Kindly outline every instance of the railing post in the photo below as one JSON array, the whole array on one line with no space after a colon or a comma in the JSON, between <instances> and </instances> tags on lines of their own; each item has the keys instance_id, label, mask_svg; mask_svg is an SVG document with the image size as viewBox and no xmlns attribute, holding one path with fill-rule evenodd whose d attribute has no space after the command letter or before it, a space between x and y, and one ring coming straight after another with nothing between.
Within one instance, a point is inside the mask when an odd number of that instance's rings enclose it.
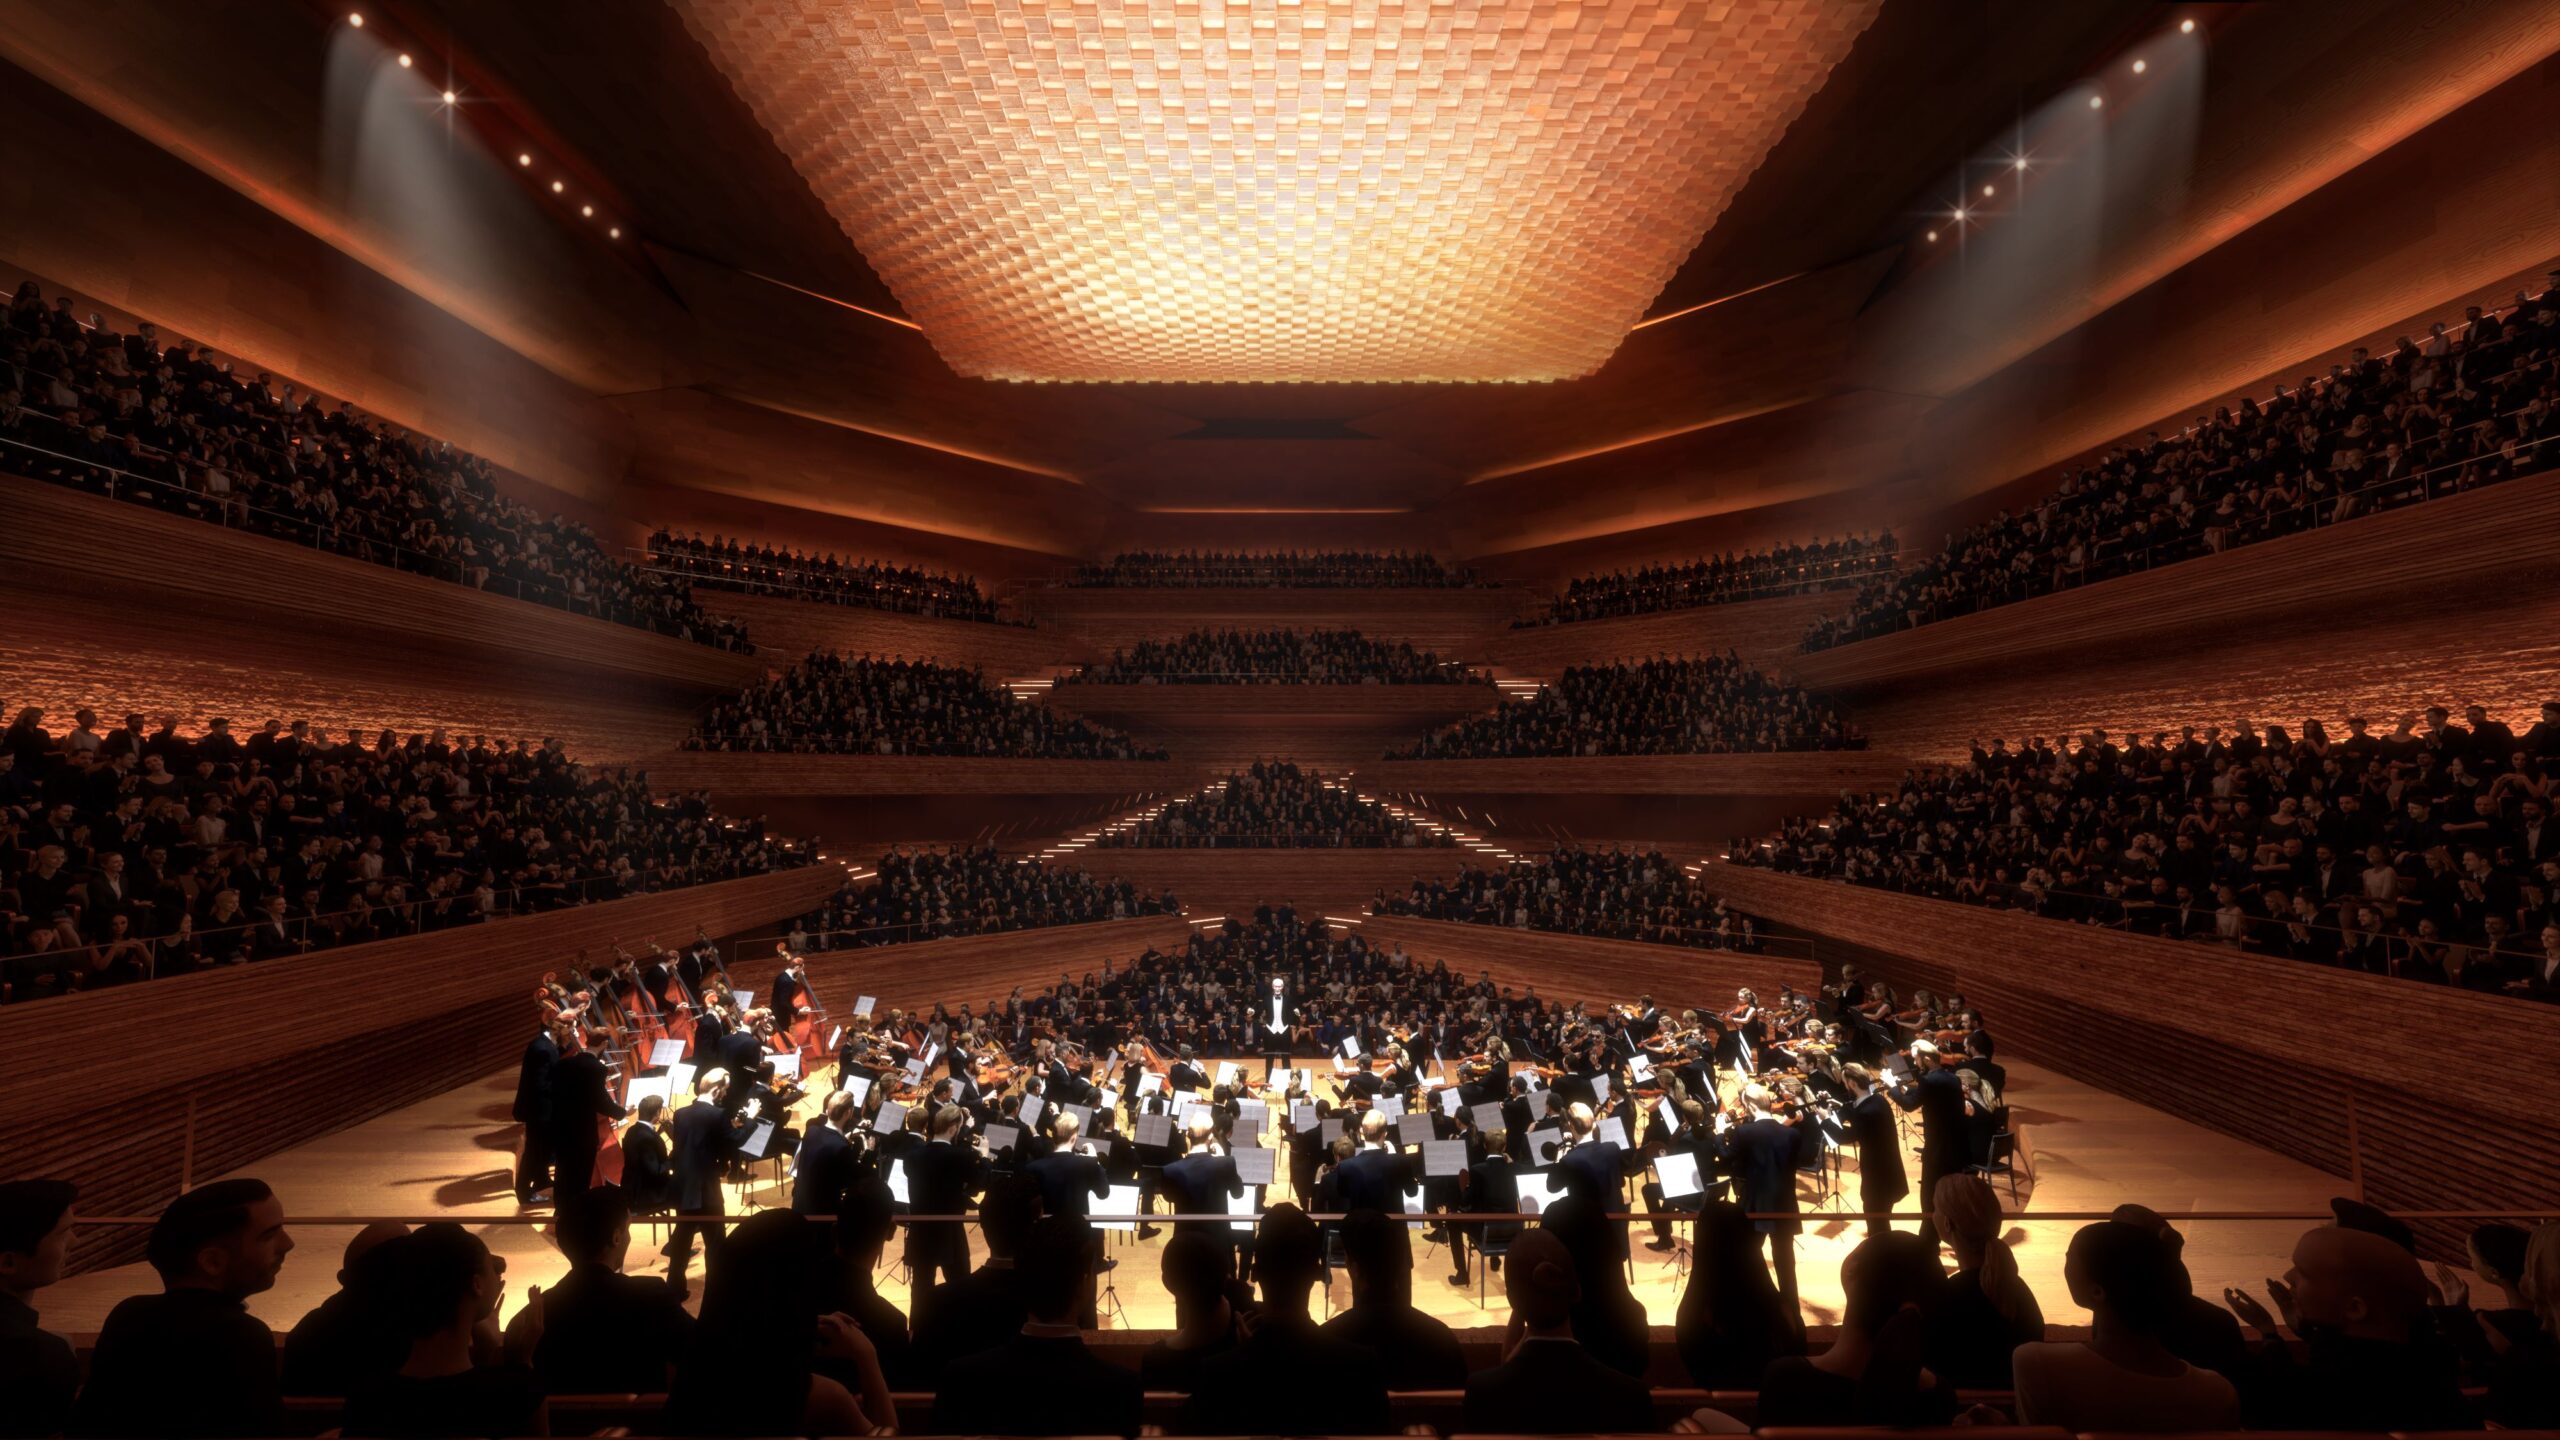
<instances>
[{"instance_id":1,"label":"railing post","mask_svg":"<svg viewBox=\"0 0 2560 1440\"><path fill-rule=\"evenodd\" d=\"M198 1098L192 1091L188 1096L185 1109L178 1191L184 1193L192 1189L192 1174L198 1111Z\"/></svg>"}]
</instances>

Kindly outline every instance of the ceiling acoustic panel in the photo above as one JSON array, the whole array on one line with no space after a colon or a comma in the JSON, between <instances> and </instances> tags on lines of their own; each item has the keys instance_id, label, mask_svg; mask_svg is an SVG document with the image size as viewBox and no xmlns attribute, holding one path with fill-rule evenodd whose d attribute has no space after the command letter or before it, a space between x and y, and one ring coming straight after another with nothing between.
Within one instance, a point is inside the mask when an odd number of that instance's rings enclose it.
<instances>
[{"instance_id":1,"label":"ceiling acoustic panel","mask_svg":"<svg viewBox=\"0 0 2560 1440\"><path fill-rule=\"evenodd\" d=\"M962 376L1025 381L1545 381L1583 376L1599 368L1874 15L1882 0L1515 0L673 0L715 62L945 360Z\"/></svg>"}]
</instances>

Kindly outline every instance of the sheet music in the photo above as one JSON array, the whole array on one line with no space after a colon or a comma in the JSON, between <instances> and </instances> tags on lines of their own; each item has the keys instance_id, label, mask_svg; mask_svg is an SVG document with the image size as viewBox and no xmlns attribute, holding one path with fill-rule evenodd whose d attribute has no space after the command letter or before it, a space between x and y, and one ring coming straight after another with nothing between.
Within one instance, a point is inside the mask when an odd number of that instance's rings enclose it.
<instances>
[{"instance_id":1,"label":"sheet music","mask_svg":"<svg viewBox=\"0 0 2560 1440\"><path fill-rule=\"evenodd\" d=\"M1558 1127L1548 1126L1531 1130L1528 1141L1531 1163L1538 1166L1554 1163L1556 1146L1563 1138L1563 1131Z\"/></svg>"},{"instance_id":2,"label":"sheet music","mask_svg":"<svg viewBox=\"0 0 2560 1440\"><path fill-rule=\"evenodd\" d=\"M837 1025L832 1028L824 1046L827 1051L834 1052L839 1048L843 1034L843 1026Z\"/></svg>"},{"instance_id":3,"label":"sheet music","mask_svg":"<svg viewBox=\"0 0 2560 1440\"><path fill-rule=\"evenodd\" d=\"M1316 1107L1310 1103L1296 1103L1290 1107L1290 1121L1292 1132L1302 1134L1317 1128L1320 1118Z\"/></svg>"},{"instance_id":4,"label":"sheet music","mask_svg":"<svg viewBox=\"0 0 2560 1440\"><path fill-rule=\"evenodd\" d=\"M662 1038L652 1042L647 1068L663 1068L683 1062L687 1046L682 1039Z\"/></svg>"},{"instance_id":5,"label":"sheet music","mask_svg":"<svg viewBox=\"0 0 2560 1440\"><path fill-rule=\"evenodd\" d=\"M1001 1122L991 1122L986 1126L982 1136L988 1155L997 1155L1017 1149L1023 1137L1023 1130L1018 1126Z\"/></svg>"},{"instance_id":6,"label":"sheet music","mask_svg":"<svg viewBox=\"0 0 2560 1440\"><path fill-rule=\"evenodd\" d=\"M750 990L733 988L732 993L736 1003L736 1008L742 1012L753 1008L754 992Z\"/></svg>"},{"instance_id":7,"label":"sheet music","mask_svg":"<svg viewBox=\"0 0 2560 1440\"><path fill-rule=\"evenodd\" d=\"M1026 1128L1036 1128L1039 1118L1045 1109L1045 1103L1040 1096L1026 1093L1022 1096L1017 1117Z\"/></svg>"},{"instance_id":8,"label":"sheet music","mask_svg":"<svg viewBox=\"0 0 2560 1440\"><path fill-rule=\"evenodd\" d=\"M633 1078L626 1083L625 1104L635 1111L644 1098L654 1095L664 1104L672 1101L671 1083L668 1076Z\"/></svg>"},{"instance_id":9,"label":"sheet music","mask_svg":"<svg viewBox=\"0 0 2560 1440\"><path fill-rule=\"evenodd\" d=\"M1238 1149L1232 1152L1240 1180L1252 1185L1268 1185L1274 1183L1276 1172L1276 1152L1268 1149Z\"/></svg>"},{"instance_id":10,"label":"sheet music","mask_svg":"<svg viewBox=\"0 0 2560 1440\"><path fill-rule=\"evenodd\" d=\"M1613 1115L1600 1120L1595 1127L1593 1133L1596 1139L1617 1144L1623 1149L1629 1145L1623 1122L1620 1117Z\"/></svg>"},{"instance_id":11,"label":"sheet music","mask_svg":"<svg viewBox=\"0 0 2560 1440\"><path fill-rule=\"evenodd\" d=\"M1498 1103L1488 1102L1472 1106L1470 1112L1477 1130L1481 1134L1492 1130L1505 1128L1506 1124L1502 1106Z\"/></svg>"},{"instance_id":12,"label":"sheet music","mask_svg":"<svg viewBox=\"0 0 2560 1440\"><path fill-rule=\"evenodd\" d=\"M1592 1076L1592 1084L1596 1103L1606 1103L1610 1093L1610 1077L1605 1074Z\"/></svg>"},{"instance_id":13,"label":"sheet music","mask_svg":"<svg viewBox=\"0 0 2560 1440\"><path fill-rule=\"evenodd\" d=\"M885 1136L897 1134L903 1128L907 1107L893 1101L886 1101L879 1109L871 1127L875 1133Z\"/></svg>"},{"instance_id":14,"label":"sheet music","mask_svg":"<svg viewBox=\"0 0 2560 1440\"><path fill-rule=\"evenodd\" d=\"M777 1079L798 1079L802 1073L803 1053L795 1049L787 1052L777 1052L769 1057L774 1066Z\"/></svg>"},{"instance_id":15,"label":"sheet music","mask_svg":"<svg viewBox=\"0 0 2560 1440\"><path fill-rule=\"evenodd\" d=\"M1423 1173L1426 1178L1443 1178L1457 1176L1466 1169L1467 1145L1462 1139L1424 1141L1421 1145L1424 1169Z\"/></svg>"},{"instance_id":16,"label":"sheet music","mask_svg":"<svg viewBox=\"0 0 2560 1440\"><path fill-rule=\"evenodd\" d=\"M1345 1062L1356 1062L1362 1053L1358 1038L1352 1037L1343 1040L1336 1051Z\"/></svg>"},{"instance_id":17,"label":"sheet music","mask_svg":"<svg viewBox=\"0 0 2560 1440\"><path fill-rule=\"evenodd\" d=\"M1439 1108L1441 1113L1452 1118L1456 1117L1464 1107L1464 1098L1458 1089L1450 1088L1439 1093Z\"/></svg>"},{"instance_id":18,"label":"sheet music","mask_svg":"<svg viewBox=\"0 0 2560 1440\"><path fill-rule=\"evenodd\" d=\"M1676 1130L1681 1122L1681 1117L1675 1104L1669 1096L1663 1096L1656 1103L1656 1109L1664 1125L1672 1130Z\"/></svg>"},{"instance_id":19,"label":"sheet music","mask_svg":"<svg viewBox=\"0 0 2560 1440\"><path fill-rule=\"evenodd\" d=\"M1217 1066L1212 1083L1217 1086L1232 1086L1241 1073L1240 1067L1234 1061L1220 1061Z\"/></svg>"},{"instance_id":20,"label":"sheet music","mask_svg":"<svg viewBox=\"0 0 2560 1440\"><path fill-rule=\"evenodd\" d=\"M692 1091L698 1072L695 1066L681 1061L669 1066L666 1078L669 1086L670 1102L677 1091Z\"/></svg>"},{"instance_id":21,"label":"sheet music","mask_svg":"<svg viewBox=\"0 0 2560 1440\"><path fill-rule=\"evenodd\" d=\"M1173 1137L1172 1117L1158 1111L1139 1115L1135 1122L1133 1138L1137 1145L1157 1148L1170 1148Z\"/></svg>"},{"instance_id":22,"label":"sheet music","mask_svg":"<svg viewBox=\"0 0 2560 1440\"><path fill-rule=\"evenodd\" d=\"M894 1201L903 1204L912 1204L903 1157L892 1160L888 1173L887 1182Z\"/></svg>"},{"instance_id":23,"label":"sheet music","mask_svg":"<svg viewBox=\"0 0 2560 1440\"><path fill-rule=\"evenodd\" d=\"M1520 1174L1517 1178L1520 1210L1525 1214L1542 1215L1547 1207L1564 1198L1567 1192L1559 1176L1547 1171L1534 1171Z\"/></svg>"},{"instance_id":24,"label":"sheet music","mask_svg":"<svg viewBox=\"0 0 2560 1440\"><path fill-rule=\"evenodd\" d=\"M1666 1199L1675 1199L1702 1193L1703 1186L1696 1157L1688 1152L1665 1152L1655 1157L1654 1166Z\"/></svg>"},{"instance_id":25,"label":"sheet music","mask_svg":"<svg viewBox=\"0 0 2560 1440\"><path fill-rule=\"evenodd\" d=\"M869 995L858 996L853 1012L856 1017L867 1017L873 1014L876 1003L876 998Z\"/></svg>"},{"instance_id":26,"label":"sheet music","mask_svg":"<svg viewBox=\"0 0 2560 1440\"><path fill-rule=\"evenodd\" d=\"M1397 1116L1393 1121L1393 1127L1399 1145L1418 1145L1435 1137L1431 1117L1426 1114L1416 1113Z\"/></svg>"},{"instance_id":27,"label":"sheet music","mask_svg":"<svg viewBox=\"0 0 2560 1440\"><path fill-rule=\"evenodd\" d=\"M1226 1197L1226 1210L1230 1215L1247 1217L1231 1222L1231 1230L1249 1234L1256 1230L1260 1207L1261 1187L1249 1184L1244 1195Z\"/></svg>"},{"instance_id":28,"label":"sheet music","mask_svg":"<svg viewBox=\"0 0 2560 1440\"><path fill-rule=\"evenodd\" d=\"M751 1126L745 1139L740 1144L739 1153L749 1159L766 1159L768 1148L775 1134L775 1126L770 1121L758 1121Z\"/></svg>"},{"instance_id":29,"label":"sheet music","mask_svg":"<svg viewBox=\"0 0 2560 1440\"><path fill-rule=\"evenodd\" d=\"M1107 1193L1095 1208L1099 1213L1131 1215L1138 1213L1141 1206L1141 1190L1136 1183L1124 1185L1111 1185ZM1135 1230L1138 1222L1133 1220L1113 1221L1094 1222L1096 1230L1130 1232Z\"/></svg>"},{"instance_id":30,"label":"sheet music","mask_svg":"<svg viewBox=\"0 0 2560 1440\"><path fill-rule=\"evenodd\" d=\"M866 1100L872 1084L871 1080L859 1074L842 1076L842 1086L852 1098L858 1110Z\"/></svg>"}]
</instances>

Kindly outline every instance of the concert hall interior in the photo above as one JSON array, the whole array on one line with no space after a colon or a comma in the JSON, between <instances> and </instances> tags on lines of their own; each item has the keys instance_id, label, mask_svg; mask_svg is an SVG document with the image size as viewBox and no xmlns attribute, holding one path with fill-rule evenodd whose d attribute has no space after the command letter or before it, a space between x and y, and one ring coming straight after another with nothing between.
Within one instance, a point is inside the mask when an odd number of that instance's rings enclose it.
<instances>
[{"instance_id":1,"label":"concert hall interior","mask_svg":"<svg viewBox=\"0 0 2560 1440\"><path fill-rule=\"evenodd\" d=\"M1860 1434L2004 1424L2026 1439L2560 1429L2560 0L88 0L0 5L0 1055L0 1436Z\"/></svg>"}]
</instances>

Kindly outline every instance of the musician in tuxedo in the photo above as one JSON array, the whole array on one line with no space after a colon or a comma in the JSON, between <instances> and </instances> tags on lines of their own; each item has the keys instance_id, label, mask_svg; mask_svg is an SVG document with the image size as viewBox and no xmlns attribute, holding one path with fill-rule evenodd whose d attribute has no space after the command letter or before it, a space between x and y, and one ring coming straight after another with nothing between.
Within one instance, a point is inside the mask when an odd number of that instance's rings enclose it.
<instances>
[{"instance_id":1,"label":"musician in tuxedo","mask_svg":"<svg viewBox=\"0 0 2560 1440\"><path fill-rule=\"evenodd\" d=\"M928 1142L904 1158L912 1213L956 1216L969 1212L973 1195L986 1186L985 1161L962 1140L967 1114L955 1105L945 1105L931 1113ZM910 1223L904 1258L911 1270L913 1291L920 1296L939 1282L953 1281L968 1271L968 1238L964 1225L956 1220Z\"/></svg>"},{"instance_id":2,"label":"musician in tuxedo","mask_svg":"<svg viewBox=\"0 0 2560 1440\"><path fill-rule=\"evenodd\" d=\"M1629 1040L1637 1045L1659 1033L1663 1022L1663 1015L1650 994L1640 996L1637 1013L1630 1020L1626 1028L1626 1033Z\"/></svg>"},{"instance_id":3,"label":"musician in tuxedo","mask_svg":"<svg viewBox=\"0 0 2560 1440\"><path fill-rule=\"evenodd\" d=\"M1353 1155L1337 1164L1335 1171L1343 1212L1370 1208L1385 1213L1400 1213L1404 1207L1403 1195L1411 1182L1406 1158L1388 1135L1387 1118L1373 1108L1361 1115L1358 1148Z\"/></svg>"},{"instance_id":4,"label":"musician in tuxedo","mask_svg":"<svg viewBox=\"0 0 2560 1440\"><path fill-rule=\"evenodd\" d=\"M1039 1185L1045 1215L1068 1216L1080 1220L1091 1213L1091 1200L1108 1196L1109 1184L1101 1161L1079 1151L1081 1124L1075 1113L1060 1110L1048 1121L1053 1147L1031 1159L1023 1168Z\"/></svg>"},{"instance_id":5,"label":"musician in tuxedo","mask_svg":"<svg viewBox=\"0 0 2560 1440\"><path fill-rule=\"evenodd\" d=\"M717 1062L735 1081L724 1103L733 1112L743 1109L750 1097L751 1082L758 1074L767 1049L757 1033L753 1017L742 1017L738 1027L721 1036L716 1047Z\"/></svg>"},{"instance_id":6,"label":"musician in tuxedo","mask_svg":"<svg viewBox=\"0 0 2560 1440\"><path fill-rule=\"evenodd\" d=\"M1938 1048L1928 1040L1914 1040L1908 1050L1915 1077L1890 1091L1892 1100L1903 1109L1920 1113L1923 1133L1920 1192L1925 1210L1919 1234L1931 1244L1937 1244L1939 1236L1933 1214L1927 1212L1941 1176L1964 1173L1970 1161L1971 1143L1964 1089L1956 1071L1942 1064Z\"/></svg>"},{"instance_id":7,"label":"musician in tuxedo","mask_svg":"<svg viewBox=\"0 0 2560 1440\"><path fill-rule=\"evenodd\" d=\"M665 1102L657 1095L645 1095L634 1108L633 1121L625 1130L620 1141L623 1163L621 1188L632 1211L651 1216L665 1211L673 1196L673 1181L669 1146L663 1131Z\"/></svg>"},{"instance_id":8,"label":"musician in tuxedo","mask_svg":"<svg viewBox=\"0 0 2560 1440\"><path fill-rule=\"evenodd\" d=\"M620 1122L628 1112L612 1095L609 1073L599 1053L607 1041L603 1031L588 1031L581 1046L563 1057L553 1067L549 1118L550 1142L555 1174L555 1204L591 1187L606 1121Z\"/></svg>"},{"instance_id":9,"label":"musician in tuxedo","mask_svg":"<svg viewBox=\"0 0 2560 1440\"><path fill-rule=\"evenodd\" d=\"M1853 1099L1844 1114L1858 1159L1860 1179L1860 1208L1873 1214L1890 1210L1910 1192L1900 1147L1899 1129L1892 1103L1878 1087L1872 1074L1863 1065L1851 1064L1841 1067L1841 1076ZM1866 1225L1870 1236L1890 1232L1891 1222L1871 1217Z\"/></svg>"},{"instance_id":10,"label":"musician in tuxedo","mask_svg":"<svg viewBox=\"0 0 2560 1440\"><path fill-rule=\"evenodd\" d=\"M1168 1069L1167 1088L1177 1093L1206 1091L1210 1088L1208 1075L1196 1061L1192 1047L1185 1045L1178 1048L1178 1058Z\"/></svg>"},{"instance_id":11,"label":"musician in tuxedo","mask_svg":"<svg viewBox=\"0 0 2560 1440\"><path fill-rule=\"evenodd\" d=\"M716 1067L697 1077L694 1100L675 1116L669 1150L673 1177L673 1203L679 1214L716 1216L726 1213L722 1177L744 1137L744 1116L733 1113L724 1103L731 1081L727 1072ZM668 1282L681 1297L687 1290L685 1279L698 1235L708 1258L717 1254L726 1237L726 1226L718 1221L680 1221L662 1252L669 1260Z\"/></svg>"},{"instance_id":12,"label":"musician in tuxedo","mask_svg":"<svg viewBox=\"0 0 2560 1440\"><path fill-rule=\"evenodd\" d=\"M1562 1240L1548 1230L1522 1233L1513 1243L1503 1280L1512 1311L1504 1333L1502 1362L1467 1378L1460 1429L1481 1434L1628 1434L1655 1430L1650 1390L1646 1382L1603 1363L1577 1340L1572 1320L1582 1296L1573 1260Z\"/></svg>"},{"instance_id":13,"label":"musician in tuxedo","mask_svg":"<svg viewBox=\"0 0 2560 1440\"><path fill-rule=\"evenodd\" d=\"M1519 1203L1518 1178L1513 1159L1508 1152L1508 1134L1497 1127L1482 1134L1483 1154L1461 1173L1459 1206L1465 1211L1477 1213L1517 1213ZM1467 1257L1470 1244L1481 1250L1485 1240L1506 1241L1519 1233L1519 1225L1501 1222L1459 1222L1449 1227L1453 1272L1450 1283L1463 1287L1472 1280Z\"/></svg>"},{"instance_id":14,"label":"musician in tuxedo","mask_svg":"<svg viewBox=\"0 0 2560 1440\"><path fill-rule=\"evenodd\" d=\"M1256 1018L1256 1028L1261 1040L1260 1047L1266 1059L1267 1072L1289 1068L1292 1033L1296 1018L1296 1008L1289 978L1275 973L1270 978Z\"/></svg>"},{"instance_id":15,"label":"musician in tuxedo","mask_svg":"<svg viewBox=\"0 0 2560 1440\"><path fill-rule=\"evenodd\" d=\"M858 1110L849 1092L838 1089L827 1097L821 1118L808 1125L795 1158L791 1209L806 1216L838 1215L844 1197L859 1172L861 1155L852 1137L852 1128L857 1122Z\"/></svg>"},{"instance_id":16,"label":"musician in tuxedo","mask_svg":"<svg viewBox=\"0 0 2560 1440\"><path fill-rule=\"evenodd\" d=\"M1743 1119L1723 1136L1718 1154L1735 1186L1735 1200L1745 1212L1793 1217L1799 1209L1796 1188L1798 1161L1805 1138L1802 1130L1772 1116L1773 1095L1766 1087L1755 1082L1745 1086L1739 1101ZM1753 1221L1757 1235L1769 1237L1772 1270L1782 1299L1791 1314L1798 1297L1795 1262L1796 1238L1802 1227L1801 1219L1779 1218Z\"/></svg>"},{"instance_id":17,"label":"musician in tuxedo","mask_svg":"<svg viewBox=\"0 0 2560 1440\"><path fill-rule=\"evenodd\" d=\"M1566 1145L1556 1170L1569 1195L1585 1201L1593 1214L1621 1210L1624 1202L1625 1151L1616 1141L1597 1138L1592 1107L1578 1101L1568 1106L1565 1113ZM1619 1259L1624 1260L1629 1248L1629 1222L1622 1220L1606 1221Z\"/></svg>"},{"instance_id":18,"label":"musician in tuxedo","mask_svg":"<svg viewBox=\"0 0 2560 1440\"><path fill-rule=\"evenodd\" d=\"M802 959L790 951L787 945L778 944L776 948L781 964L770 990L767 1003L777 1026L786 1031L800 1017L800 999L808 993Z\"/></svg>"},{"instance_id":19,"label":"musician in tuxedo","mask_svg":"<svg viewBox=\"0 0 2560 1440\"><path fill-rule=\"evenodd\" d=\"M561 1058L562 1048L557 1021L546 1019L539 1033L528 1043L521 1057L518 1082L510 1116L523 1126L514 1186L519 1203L532 1203L537 1195L551 1186L552 1101L554 1072Z\"/></svg>"},{"instance_id":20,"label":"musician in tuxedo","mask_svg":"<svg viewBox=\"0 0 2560 1440\"><path fill-rule=\"evenodd\" d=\"M1086 1348L1076 1317L1090 1274L1091 1236L1079 1219L1054 1213L1033 1226L1016 1261L1026 1320L993 1349L956 1359L942 1368L933 1406L933 1427L938 1433L1018 1436L1103 1435L1136 1436L1141 1425L1142 1381L1134 1370L1100 1360Z\"/></svg>"},{"instance_id":21,"label":"musician in tuxedo","mask_svg":"<svg viewBox=\"0 0 2560 1440\"><path fill-rule=\"evenodd\" d=\"M1676 1104L1681 1118L1678 1126L1662 1137L1663 1153L1685 1155L1695 1162L1700 1188L1697 1193L1674 1198L1666 1196L1660 1180L1645 1180L1640 1191L1645 1209L1660 1214L1670 1210L1699 1211L1716 1185L1716 1142L1703 1105L1695 1100L1682 1100ZM1669 1219L1656 1219L1653 1223L1654 1237L1647 1246L1656 1252L1676 1249Z\"/></svg>"}]
</instances>

